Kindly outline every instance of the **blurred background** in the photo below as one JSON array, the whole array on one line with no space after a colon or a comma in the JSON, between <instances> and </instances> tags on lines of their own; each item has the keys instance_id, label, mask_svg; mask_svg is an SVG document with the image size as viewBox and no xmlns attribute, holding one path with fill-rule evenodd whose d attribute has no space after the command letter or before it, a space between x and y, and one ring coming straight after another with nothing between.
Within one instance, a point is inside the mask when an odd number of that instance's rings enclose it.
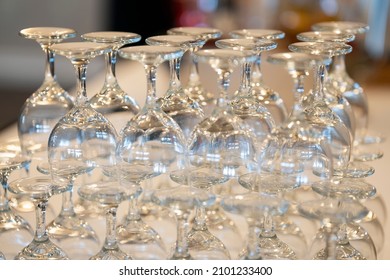
<instances>
[{"instance_id":1,"label":"blurred background","mask_svg":"<svg viewBox=\"0 0 390 280\"><path fill-rule=\"evenodd\" d=\"M222 29L226 38L231 30L243 28L257 28L278 29L286 32L286 38L278 41L277 52L287 51L288 44L297 41L296 34L305 31L309 31L312 24L322 21L335 20L357 21L368 23L370 27L368 33L359 35L352 44L354 51L347 56L347 65L349 74L364 86L390 86L390 18L389 20L390 0L163 0L141 1L97 0L36 0L32 1L18 0L0 0L0 97L0 130L5 128L16 121L21 107L26 99L40 86L43 80L45 56L38 44L34 41L21 38L17 33L24 28L38 26L53 26L74 28L79 35L87 32L108 30L133 32L142 35L142 40L137 44L143 44L146 37L153 35L166 34L167 29L177 26L208 26ZM56 57L56 72L59 83L67 90L72 91L75 84L75 76L72 65L65 58ZM103 57L93 61L88 69L88 79L104 70ZM268 85L278 87L278 82L274 80L274 84L270 81ZM264 71L266 72L267 65L263 65ZM265 72L265 82L267 83L267 77ZM210 46L214 43L209 41ZM118 78L120 83L120 72Z\"/></svg>"}]
</instances>

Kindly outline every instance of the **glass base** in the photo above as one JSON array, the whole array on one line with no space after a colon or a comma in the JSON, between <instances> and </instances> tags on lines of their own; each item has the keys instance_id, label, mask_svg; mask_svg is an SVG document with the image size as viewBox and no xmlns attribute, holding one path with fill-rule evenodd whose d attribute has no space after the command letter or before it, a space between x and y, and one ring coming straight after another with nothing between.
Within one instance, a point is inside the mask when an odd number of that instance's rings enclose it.
<instances>
[{"instance_id":1,"label":"glass base","mask_svg":"<svg viewBox=\"0 0 390 280\"><path fill-rule=\"evenodd\" d=\"M14 214L10 209L7 211L0 211L0 232L7 230L26 230L31 233L31 236L33 236L33 231L31 227L28 222L24 220L21 216Z\"/></svg>"},{"instance_id":2,"label":"glass base","mask_svg":"<svg viewBox=\"0 0 390 280\"><path fill-rule=\"evenodd\" d=\"M229 252L223 243L206 229L196 229L192 228L187 236L188 248L190 252L194 259L198 259L198 260L202 259L227 260L231 259Z\"/></svg>"},{"instance_id":3,"label":"glass base","mask_svg":"<svg viewBox=\"0 0 390 280\"><path fill-rule=\"evenodd\" d=\"M140 219L136 220L132 220L125 217L125 222L117 227L117 239L120 245L121 249L127 252L131 252L133 259L165 259L167 255L164 242L159 234L151 227L145 223Z\"/></svg>"},{"instance_id":4,"label":"glass base","mask_svg":"<svg viewBox=\"0 0 390 280\"><path fill-rule=\"evenodd\" d=\"M109 248L103 247L100 252L90 258L90 260L132 260L132 257L119 249L117 246L113 248Z\"/></svg>"},{"instance_id":5,"label":"glass base","mask_svg":"<svg viewBox=\"0 0 390 280\"><path fill-rule=\"evenodd\" d=\"M275 235L271 237L268 237L260 236L258 241L263 259L270 259L293 260L297 259L297 257L295 253L287 244L282 241Z\"/></svg>"},{"instance_id":6,"label":"glass base","mask_svg":"<svg viewBox=\"0 0 390 280\"><path fill-rule=\"evenodd\" d=\"M354 248L348 243L346 244L338 244L336 247L336 260L366 260L366 259L359 251ZM322 249L315 255L313 259L318 260L326 260L328 259L328 255L326 249Z\"/></svg>"},{"instance_id":7,"label":"glass base","mask_svg":"<svg viewBox=\"0 0 390 280\"><path fill-rule=\"evenodd\" d=\"M27 247L23 248L21 252L18 253L15 257L16 260L67 260L68 258L67 254L60 248L53 243L49 239L45 239L47 240L41 242L33 240Z\"/></svg>"}]
</instances>

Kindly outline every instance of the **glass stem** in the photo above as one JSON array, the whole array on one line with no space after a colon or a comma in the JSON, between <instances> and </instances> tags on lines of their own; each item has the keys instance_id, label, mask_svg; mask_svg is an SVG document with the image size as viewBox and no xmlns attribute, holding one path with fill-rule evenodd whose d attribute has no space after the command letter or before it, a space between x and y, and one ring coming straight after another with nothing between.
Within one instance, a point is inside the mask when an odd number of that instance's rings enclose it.
<instances>
[{"instance_id":1,"label":"glass stem","mask_svg":"<svg viewBox=\"0 0 390 280\"><path fill-rule=\"evenodd\" d=\"M263 81L262 82L261 64L261 51L258 55L253 67L254 67L253 72L251 75L252 86L259 86L261 85Z\"/></svg>"},{"instance_id":2,"label":"glass stem","mask_svg":"<svg viewBox=\"0 0 390 280\"><path fill-rule=\"evenodd\" d=\"M10 210L9 206L9 202L7 196L8 184L8 180L10 173L6 171L7 172L2 171L0 175L0 178L2 186L0 189L0 212L4 212Z\"/></svg>"},{"instance_id":3,"label":"glass stem","mask_svg":"<svg viewBox=\"0 0 390 280\"><path fill-rule=\"evenodd\" d=\"M117 210L117 206L111 206L107 209L106 214L106 236L104 246L104 248L110 250L117 249L118 245L117 243L116 232L116 226Z\"/></svg>"},{"instance_id":4,"label":"glass stem","mask_svg":"<svg viewBox=\"0 0 390 280\"><path fill-rule=\"evenodd\" d=\"M180 74L181 56L180 58L176 58L172 60L169 61L170 67L170 83L169 88L172 89L176 89L181 87L180 78Z\"/></svg>"},{"instance_id":5,"label":"glass stem","mask_svg":"<svg viewBox=\"0 0 390 280\"><path fill-rule=\"evenodd\" d=\"M42 242L48 240L49 238L46 228L46 211L48 203L48 200L41 200L36 203L36 229L35 233L34 238L35 241Z\"/></svg>"},{"instance_id":6,"label":"glass stem","mask_svg":"<svg viewBox=\"0 0 390 280\"><path fill-rule=\"evenodd\" d=\"M305 76L302 74L295 74L293 75L292 75L294 87L293 91L294 97L294 102L291 113L292 116L297 116L301 114L303 109L301 103L301 99L304 93L304 80Z\"/></svg>"},{"instance_id":7,"label":"glass stem","mask_svg":"<svg viewBox=\"0 0 390 280\"><path fill-rule=\"evenodd\" d=\"M138 198L134 197L132 197L129 199L129 203L128 214L126 218L127 220L132 221L138 221L142 218L141 217L138 205Z\"/></svg>"},{"instance_id":8,"label":"glass stem","mask_svg":"<svg viewBox=\"0 0 390 280\"><path fill-rule=\"evenodd\" d=\"M152 65L145 65L145 69L147 80L147 93L146 104L147 108L152 109L158 108L158 106L155 106L157 98L156 93L156 67Z\"/></svg>"},{"instance_id":9,"label":"glass stem","mask_svg":"<svg viewBox=\"0 0 390 280\"><path fill-rule=\"evenodd\" d=\"M61 216L68 216L68 217L76 215L75 214L73 200L73 183L72 185L67 192L66 190L62 195L62 201Z\"/></svg>"},{"instance_id":10,"label":"glass stem","mask_svg":"<svg viewBox=\"0 0 390 280\"><path fill-rule=\"evenodd\" d=\"M200 84L199 70L198 66L198 62L194 55L194 51L195 53L199 48L200 47L196 47L192 49L190 49L190 56L191 60L190 71L189 76L188 85L195 86Z\"/></svg>"},{"instance_id":11,"label":"glass stem","mask_svg":"<svg viewBox=\"0 0 390 280\"><path fill-rule=\"evenodd\" d=\"M75 68L77 76L77 94L76 103L75 101L76 106L85 106L88 100L86 89L86 76L88 60L76 60L72 62Z\"/></svg>"},{"instance_id":12,"label":"glass stem","mask_svg":"<svg viewBox=\"0 0 390 280\"><path fill-rule=\"evenodd\" d=\"M49 45L50 44L41 44L41 46L46 55L45 73L44 80L44 84L49 83L55 81L55 71L54 66L55 56L54 52L50 50Z\"/></svg>"},{"instance_id":13,"label":"glass stem","mask_svg":"<svg viewBox=\"0 0 390 280\"><path fill-rule=\"evenodd\" d=\"M190 254L189 253L187 239L188 226L188 222L186 218L181 215L177 217L177 238L174 255L173 254L173 259L184 259L188 258Z\"/></svg>"},{"instance_id":14,"label":"glass stem","mask_svg":"<svg viewBox=\"0 0 390 280\"><path fill-rule=\"evenodd\" d=\"M217 103L217 107L221 110L226 111L226 108L228 108L227 103L228 105L228 89L230 84L230 80L231 72L229 71L225 71L221 70L220 72L219 70L219 79L218 77L219 82L220 94Z\"/></svg>"},{"instance_id":15,"label":"glass stem","mask_svg":"<svg viewBox=\"0 0 390 280\"><path fill-rule=\"evenodd\" d=\"M195 218L193 228L195 230L203 231L207 230L206 221L206 211L205 207L201 206L197 206L195 209Z\"/></svg>"},{"instance_id":16,"label":"glass stem","mask_svg":"<svg viewBox=\"0 0 390 280\"><path fill-rule=\"evenodd\" d=\"M115 87L117 85L117 81L115 72L115 68L117 57L117 51L113 50L114 51L109 52L105 55L106 67L105 82L105 86L111 87Z\"/></svg>"},{"instance_id":17,"label":"glass stem","mask_svg":"<svg viewBox=\"0 0 390 280\"><path fill-rule=\"evenodd\" d=\"M273 219L272 216L267 213L265 213L263 219L263 226L261 234L264 237L271 238L276 236Z\"/></svg>"},{"instance_id":18,"label":"glass stem","mask_svg":"<svg viewBox=\"0 0 390 280\"><path fill-rule=\"evenodd\" d=\"M332 60L332 64L331 73L335 75L340 75L344 76L347 75L345 61L345 55L336 55L338 56L334 56Z\"/></svg>"},{"instance_id":19,"label":"glass stem","mask_svg":"<svg viewBox=\"0 0 390 280\"><path fill-rule=\"evenodd\" d=\"M319 65L318 65L316 69L316 74L314 78L314 89L313 94L314 100L312 101L320 101L324 100L324 92L323 94L324 83L326 75L326 66L323 64Z\"/></svg>"},{"instance_id":20,"label":"glass stem","mask_svg":"<svg viewBox=\"0 0 390 280\"><path fill-rule=\"evenodd\" d=\"M251 77L252 67L252 63L249 63L247 62L243 64L241 76L240 88L240 92L244 93L245 95L249 94L250 89L251 85Z\"/></svg>"},{"instance_id":21,"label":"glass stem","mask_svg":"<svg viewBox=\"0 0 390 280\"><path fill-rule=\"evenodd\" d=\"M328 225L325 225L326 236L326 240L325 255L326 256L328 260L336 260L337 256L337 230L335 226L327 224Z\"/></svg>"}]
</instances>

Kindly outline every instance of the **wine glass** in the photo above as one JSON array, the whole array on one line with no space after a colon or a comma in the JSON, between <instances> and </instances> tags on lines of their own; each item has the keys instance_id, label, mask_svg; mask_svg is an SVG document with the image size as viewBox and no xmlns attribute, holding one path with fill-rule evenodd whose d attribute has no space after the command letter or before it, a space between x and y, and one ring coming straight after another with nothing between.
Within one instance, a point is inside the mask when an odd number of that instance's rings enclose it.
<instances>
[{"instance_id":1,"label":"wine glass","mask_svg":"<svg viewBox=\"0 0 390 280\"><path fill-rule=\"evenodd\" d=\"M188 97L195 101L200 105L204 112L205 116L209 116L214 108L216 103L216 100L214 95L206 90L202 84L199 73L198 66L198 62L195 57L194 53L203 47L204 44L196 48L190 50L191 63L190 68L189 78L187 84L184 89ZM199 39L205 41L205 43L210 40L220 38L222 35L222 31L218 29L209 27L175 27L168 30L167 33L173 35L181 35L194 36Z\"/></svg>"},{"instance_id":2,"label":"wine glass","mask_svg":"<svg viewBox=\"0 0 390 280\"><path fill-rule=\"evenodd\" d=\"M9 186L9 190L16 195L27 196L33 201L36 208L36 229L33 240L16 255L14 259L21 260L67 260L68 256L64 250L52 242L46 228L46 211L50 197L68 190L69 186L65 184L54 184L50 176L34 176L12 181Z\"/></svg>"},{"instance_id":3,"label":"wine glass","mask_svg":"<svg viewBox=\"0 0 390 280\"><path fill-rule=\"evenodd\" d=\"M117 141L117 132L111 123L100 113L93 109L88 101L86 89L86 74L89 61L95 57L110 52L110 47L106 44L91 42L72 42L52 45L52 49L56 54L66 56L75 67L77 78L77 95L74 107L57 123L49 137L48 157L50 173L55 181L61 181L73 186L74 182L79 175L87 173L99 177L104 169L109 168L116 164L115 152ZM52 237L57 239L62 248L66 249L71 259L89 258L99 244L96 234L88 224L75 214L71 196L73 188L69 189L63 199L63 212L48 227ZM85 250L79 251L80 246L85 246Z\"/></svg>"},{"instance_id":4,"label":"wine glass","mask_svg":"<svg viewBox=\"0 0 390 280\"><path fill-rule=\"evenodd\" d=\"M224 175L230 178L229 182L234 181L238 174L255 164L255 136L244 124L241 118L233 113L232 109L229 105L228 89L230 85L230 76L234 69L240 64L247 62L255 61L256 55L249 52L240 52L235 50L221 49L210 49L208 50L200 50L195 53L195 59L203 63L207 63L215 70L218 75L219 96L217 100L217 104L211 115L207 117L195 127L191 135L189 143L189 162L191 166L208 168L212 170L217 170ZM213 206L208 219L210 228L221 230L232 228L237 233L237 226L231 220L227 218L223 211L219 211L219 202ZM229 188L229 185L224 184L223 189Z\"/></svg>"},{"instance_id":5,"label":"wine glass","mask_svg":"<svg viewBox=\"0 0 390 280\"><path fill-rule=\"evenodd\" d=\"M254 66L253 72L251 76L251 85L252 97L257 98L259 103L262 102L271 114L274 120L277 125L281 124L287 117L288 114L287 109L283 100L278 93L266 85L263 80L261 69L261 60L263 51L259 51L257 59ZM274 40L283 39L285 35L284 31L269 29L240 29L229 32L229 35L233 38L261 39ZM275 48L271 48L263 50L266 51L270 50Z\"/></svg>"},{"instance_id":6,"label":"wine glass","mask_svg":"<svg viewBox=\"0 0 390 280\"><path fill-rule=\"evenodd\" d=\"M189 186L184 186L180 185L175 187L157 190L152 193L152 201L158 205L161 205L169 208L176 216L177 227L176 242L170 259L175 260L187 260L194 259L188 246L188 222L189 216L197 205L204 207L209 206L215 202L215 196L201 189Z\"/></svg>"},{"instance_id":7,"label":"wine glass","mask_svg":"<svg viewBox=\"0 0 390 280\"><path fill-rule=\"evenodd\" d=\"M188 247L192 256L196 259L230 259L231 257L229 251L224 243L209 231L207 224L207 218L208 218L206 209L203 205L195 206L195 215L192 227L191 228L188 233L187 238ZM230 179L221 173L210 168L196 167L185 169L172 171L170 175L171 179L176 183L201 189L209 193L212 186L225 183Z\"/></svg>"},{"instance_id":8,"label":"wine glass","mask_svg":"<svg viewBox=\"0 0 390 280\"><path fill-rule=\"evenodd\" d=\"M263 102L259 102L259 100L253 93L251 81L252 73L252 67L253 63L245 62L242 66L242 71L239 89L235 92L233 97L229 104L232 108L234 114L240 117L247 128L252 131L255 136L257 149L263 148L265 141L275 125L275 121ZM231 49L246 52L251 52L257 55L263 51L270 50L276 48L277 44L272 41L264 39L220 39L215 42L216 46L219 48Z\"/></svg>"},{"instance_id":9,"label":"wine glass","mask_svg":"<svg viewBox=\"0 0 390 280\"><path fill-rule=\"evenodd\" d=\"M119 85L116 77L116 73L115 69L117 60L117 53L120 48L126 45L139 42L141 38L139 34L128 32L106 31L99 31L97 32L92 32L81 35L84 40L99 43L109 44L111 47L111 51L105 54L106 66L105 80L101 90L89 99L92 108L103 114L114 126L117 131L123 128L131 117L138 113L141 108L134 98L124 91Z\"/></svg>"},{"instance_id":10,"label":"wine glass","mask_svg":"<svg viewBox=\"0 0 390 280\"><path fill-rule=\"evenodd\" d=\"M161 184L163 188L170 184L169 174L171 170L181 169L185 166L186 142L182 130L176 122L167 114L161 108L157 101L156 90L156 71L158 66L166 61L179 58L183 55L183 50L176 47L143 45L123 48L119 50L119 54L122 58L138 61L144 66L147 84L146 103L137 115L130 119L125 128L121 131L117 149L117 157L119 173L123 183L133 184L148 179L153 187ZM122 247L129 246L133 257L144 259L165 258L165 247L159 234L147 224L142 221L136 199L132 199L130 204L131 208L123 224L118 226L118 239ZM150 249L145 251L145 247Z\"/></svg>"},{"instance_id":11,"label":"wine glass","mask_svg":"<svg viewBox=\"0 0 390 280\"><path fill-rule=\"evenodd\" d=\"M7 248L3 248L5 256L9 258L15 249L20 249L28 243L33 234L33 231L29 223L22 217L16 214L10 206L10 202L8 196L9 182L9 178L12 173L19 169L25 168L26 165L30 164L31 159L21 154L6 150L2 151L0 149L0 177L2 186L0 189L0 240L2 240L2 244L7 244Z\"/></svg>"},{"instance_id":12,"label":"wine glass","mask_svg":"<svg viewBox=\"0 0 390 280\"><path fill-rule=\"evenodd\" d=\"M199 104L188 96L181 85L180 78L181 61L182 57L169 60L170 68L170 77L169 88L162 98L157 101L161 104L161 109L175 120L182 130L187 140L195 125L204 119L204 113ZM145 42L149 45L154 45L176 47L183 49L184 53L189 50L193 51L205 44L205 39L196 39L195 37L183 35L160 35L146 38Z\"/></svg>"},{"instance_id":13,"label":"wine glass","mask_svg":"<svg viewBox=\"0 0 390 280\"><path fill-rule=\"evenodd\" d=\"M353 138L355 137L355 122L356 122L352 107L347 99L344 97L339 88L330 87L326 86L327 82L325 81L324 91L325 99L328 103L329 107L343 120L345 124L350 130ZM347 33L320 31L310 31L308 32L303 32L298 34L297 37L298 40L306 42L334 42L347 43L352 41L356 38L353 34ZM328 72L326 76L328 80L329 78Z\"/></svg>"},{"instance_id":14,"label":"wine glass","mask_svg":"<svg viewBox=\"0 0 390 280\"><path fill-rule=\"evenodd\" d=\"M135 195L137 190L131 189L127 186L122 186L118 181L114 180L115 181L102 182L84 185L78 189L78 194L83 198L89 201L93 201L99 204L105 209L106 217L106 236L104 244L100 251L95 255L89 258L91 260L125 260L132 259L131 256L121 250L117 241L116 232L116 221L117 211L119 204L128 199L130 195Z\"/></svg>"},{"instance_id":15,"label":"wine glass","mask_svg":"<svg viewBox=\"0 0 390 280\"><path fill-rule=\"evenodd\" d=\"M360 251L359 251L350 244L341 226L349 222L364 218L369 212L367 208L363 206L360 202L351 198L347 198L343 199L327 197L320 199L312 200L301 203L298 207L298 211L304 216L321 221L322 225L324 228L321 234L315 237L322 242L313 242L308 258L322 260L329 259L333 260L337 259L360 260L366 259Z\"/></svg>"},{"instance_id":16,"label":"wine glass","mask_svg":"<svg viewBox=\"0 0 390 280\"><path fill-rule=\"evenodd\" d=\"M250 260L273 259L297 259L297 255L291 249L289 245L280 240L275 234L273 222L271 217L284 214L288 210L289 204L287 201L276 196L264 193L249 192L240 194L223 197L221 204L226 211L236 214L245 216L248 227L247 243L245 247L240 253L240 259ZM258 229L258 224L261 224L260 229Z\"/></svg>"},{"instance_id":17,"label":"wine glass","mask_svg":"<svg viewBox=\"0 0 390 280\"><path fill-rule=\"evenodd\" d=\"M334 57L333 62L333 67L330 71L327 81L327 87L339 89L352 106L356 122L356 126L355 145L362 144L370 144L382 142L384 140L382 136L371 131L368 126L369 124L369 111L366 93L359 83L350 77L346 70L345 63L345 55L339 55ZM367 24L360 22L338 21L331 21L327 22L320 22L313 25L311 29L318 31L329 31L349 33L356 35L365 33L369 30L369 26Z\"/></svg>"},{"instance_id":18,"label":"wine glass","mask_svg":"<svg viewBox=\"0 0 390 280\"><path fill-rule=\"evenodd\" d=\"M66 39L72 38L76 36L76 32L72 29L59 27L33 27L22 29L18 34L25 38L36 40L40 45L46 55L46 63L44 80L42 84L25 102L21 110L17 125L18 129L18 135L20 142L22 153L31 156L32 154L38 159L47 159L47 144L50 133L59 119L65 115L73 106L73 99L58 83L54 72L55 55L51 48L53 44L58 43Z\"/></svg>"}]
</instances>

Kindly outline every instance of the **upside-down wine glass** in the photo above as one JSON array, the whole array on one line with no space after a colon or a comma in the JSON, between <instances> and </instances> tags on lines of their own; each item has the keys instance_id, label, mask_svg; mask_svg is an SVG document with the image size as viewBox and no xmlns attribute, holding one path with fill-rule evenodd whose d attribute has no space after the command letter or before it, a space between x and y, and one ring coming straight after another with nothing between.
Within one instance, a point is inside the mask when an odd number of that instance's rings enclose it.
<instances>
[{"instance_id":1,"label":"upside-down wine glass","mask_svg":"<svg viewBox=\"0 0 390 280\"><path fill-rule=\"evenodd\" d=\"M23 218L15 213L13 209L9 206L10 202L7 194L9 186L9 178L12 172L23 168L31 162L31 159L20 154L5 150L6 151L0 151L0 179L2 185L0 189L0 240L2 244L8 246L1 248L7 258L13 257L12 253L15 249L17 250L22 248L27 245L33 235L33 231L29 223Z\"/></svg>"},{"instance_id":2,"label":"upside-down wine glass","mask_svg":"<svg viewBox=\"0 0 390 280\"><path fill-rule=\"evenodd\" d=\"M345 89L339 86L341 85L333 82L334 78L333 79L334 74L330 75L328 71L326 74L326 79L324 83L324 91L326 100L335 113L342 119L350 130L353 138L352 156L354 161L368 161L378 159L383 156L383 152L377 149L373 149L372 145L364 145L364 143L360 143L357 146L356 135L356 122L361 121L354 118L359 117L354 114L354 108L350 103L344 94ZM302 41L309 42L336 42L347 43L352 41L356 38L352 33L336 31L335 32L327 31L313 31L311 32L304 32L297 35L297 38ZM333 58L331 59L337 63L338 57L346 55L344 54L339 55L337 54L328 54ZM333 62L333 69L336 69Z\"/></svg>"},{"instance_id":3,"label":"upside-down wine glass","mask_svg":"<svg viewBox=\"0 0 390 280\"><path fill-rule=\"evenodd\" d=\"M39 159L47 159L47 144L50 133L60 118L64 116L73 106L73 99L58 83L56 78L54 65L55 61L55 55L51 48L52 44L59 43L65 39L76 37L76 33L73 29L57 27L32 27L21 30L19 34L25 38L34 40L38 42L46 55L46 63L44 80L42 84L25 102L22 108L18 121L18 134L21 147L22 153L26 155L32 156L32 154Z\"/></svg>"},{"instance_id":4,"label":"upside-down wine glass","mask_svg":"<svg viewBox=\"0 0 390 280\"><path fill-rule=\"evenodd\" d=\"M265 141L275 125L275 121L263 102L259 102L258 98L253 95L252 85L251 83L253 62L244 62L242 65L241 81L240 82L239 89L235 92L233 97L229 104L232 108L233 113L241 118L245 126L252 131L255 137L256 146L258 150L262 149ZM272 41L264 39L221 39L214 42L218 48L229 49L246 52L251 52L257 55L263 51L270 50L276 48L277 44Z\"/></svg>"},{"instance_id":5,"label":"upside-down wine glass","mask_svg":"<svg viewBox=\"0 0 390 280\"><path fill-rule=\"evenodd\" d=\"M106 235L103 247L101 249L98 253L91 257L90 260L128 260L133 258L129 255L121 250L117 241L116 232L116 222L117 210L120 203L127 200L129 196L136 195L137 189L132 189L127 186L123 186L116 180L112 181L100 182L93 184L88 184L81 186L78 190L78 194L83 198L89 201L93 201L105 209L106 217Z\"/></svg>"},{"instance_id":6,"label":"upside-down wine glass","mask_svg":"<svg viewBox=\"0 0 390 280\"><path fill-rule=\"evenodd\" d=\"M248 193L237 194L224 197L221 202L222 207L227 211L235 214L244 216L246 220L248 228L246 243L245 247L241 251L239 255L239 259L248 260L277 259L295 259L297 258L294 252L288 248L288 245L279 240L278 246L267 246L271 243L270 240L275 241L277 237L274 233L272 218L278 215L283 215L287 211L289 204L286 200L278 198L277 196L270 195L253 192L246 192ZM266 231L270 235L268 240L260 235L265 233ZM260 230L257 226L261 223Z\"/></svg>"},{"instance_id":7,"label":"upside-down wine glass","mask_svg":"<svg viewBox=\"0 0 390 280\"><path fill-rule=\"evenodd\" d=\"M122 58L138 61L144 66L147 86L146 101L144 106L137 115L130 119L125 128L121 131L117 149L118 166L121 179L125 183L133 184L131 177L140 180L152 180L150 187L158 186L165 189L169 184L169 174L171 170L182 169L185 163L186 147L186 142L182 131L178 124L167 114L162 110L157 101L156 90L156 69L163 62L179 58L183 55L183 50L176 47L143 45L123 48L118 52ZM136 199L131 199L130 210L123 225L118 225L118 239L122 247L129 246L133 258L150 259L166 258L165 246L157 232L141 220L140 214ZM151 249L145 251L145 247Z\"/></svg>"},{"instance_id":8,"label":"upside-down wine glass","mask_svg":"<svg viewBox=\"0 0 390 280\"><path fill-rule=\"evenodd\" d=\"M277 46L259 51L257 59L253 67L253 72L251 76L251 91L252 96L265 106L271 114L274 120L277 125L281 124L288 116L288 112L285 104L283 100L277 92L268 86L264 83L261 68L262 52L272 50ZM273 41L276 40L283 39L285 35L284 31L269 29L241 29L237 30L234 30L228 33L233 38L242 38L258 40L259 39L265 39Z\"/></svg>"},{"instance_id":9,"label":"upside-down wine glass","mask_svg":"<svg viewBox=\"0 0 390 280\"><path fill-rule=\"evenodd\" d=\"M182 130L186 139L188 139L195 125L204 119L204 113L199 104L188 96L181 85L180 76L181 62L182 56L169 61L170 67L170 76L169 87L166 93L158 101L161 105L162 110L175 120ZM146 43L150 45L155 45L175 47L181 48L185 52L189 50L193 51L205 44L205 39L196 39L195 37L183 35L161 35L159 36L153 36L145 39Z\"/></svg>"},{"instance_id":10,"label":"upside-down wine glass","mask_svg":"<svg viewBox=\"0 0 390 280\"><path fill-rule=\"evenodd\" d=\"M195 207L205 207L215 203L215 196L201 189L189 186L184 186L180 185L175 187L153 191L152 200L156 204L167 207L176 215L177 228L176 241L171 255L169 258L173 260L190 260L196 257L192 256L188 246L188 233L189 215L191 214Z\"/></svg>"},{"instance_id":11,"label":"upside-down wine glass","mask_svg":"<svg viewBox=\"0 0 390 280\"><path fill-rule=\"evenodd\" d=\"M32 169L41 160L47 161L47 144L49 136L53 128L60 118L66 114L73 106L73 98L58 82L55 73L55 55L51 49L51 45L76 36L76 31L70 28L54 27L31 27L20 30L19 35L25 38L34 40L40 45L46 56L44 75L44 79L40 87L30 96L25 101L21 109L17 123L18 137L22 153L33 158L32 163ZM34 211L35 208L29 199L23 202L24 196L15 201L13 207L24 212L30 211ZM31 171L28 168L27 172Z\"/></svg>"},{"instance_id":12,"label":"upside-down wine glass","mask_svg":"<svg viewBox=\"0 0 390 280\"><path fill-rule=\"evenodd\" d=\"M360 252L345 240L346 243L342 244L344 246L339 246L339 234L340 226L349 222L364 218L368 213L368 209L365 207L358 201L351 198L346 198L344 199L327 197L320 199L312 200L301 203L298 207L298 212L307 217L320 221L323 227L322 235L318 237L322 240L322 243L314 242L308 254L308 259L331 260L346 260L362 260L366 259Z\"/></svg>"},{"instance_id":13,"label":"upside-down wine glass","mask_svg":"<svg viewBox=\"0 0 390 280\"><path fill-rule=\"evenodd\" d=\"M196 259L230 259L231 256L229 251L224 243L209 231L207 224L207 215L206 208L202 205L197 205L195 208L195 217L191 228L188 233L187 238L188 248L192 256ZM184 169L171 172L170 176L172 180L180 184L201 189L208 193L209 193L212 186L225 183L230 179L219 172L214 171L210 168L194 167L192 168Z\"/></svg>"},{"instance_id":14,"label":"upside-down wine glass","mask_svg":"<svg viewBox=\"0 0 390 280\"><path fill-rule=\"evenodd\" d=\"M372 231L368 232L366 228L367 224L363 222L367 220L373 215L367 207L368 213L364 218L340 224L340 227L338 237L338 245L340 249L351 244L362 253L363 256L368 259L377 259L377 253L383 244L383 230L380 224L375 224L375 221L368 221L371 226ZM376 188L360 178L346 178L342 178L338 180L323 180L312 183L312 189L317 193L324 197L328 197L341 200L346 199L353 199L362 203L376 195ZM316 236L320 236L325 227L321 227ZM373 236L369 234L373 232Z\"/></svg>"},{"instance_id":15,"label":"upside-down wine glass","mask_svg":"<svg viewBox=\"0 0 390 280\"><path fill-rule=\"evenodd\" d=\"M63 181L71 185L79 175L87 173L91 176L101 176L102 170L107 169L116 164L115 152L117 141L117 133L114 127L103 115L92 108L88 101L86 89L86 76L88 63L95 57L110 52L110 47L106 44L91 42L74 42L56 44L51 47L56 54L66 56L75 67L77 78L77 95L74 106L55 126L49 138L49 163L50 173L55 180ZM99 244L96 234L88 224L75 214L72 201L72 187L63 199L63 216L56 218L50 226L49 233L54 236L72 259L89 258ZM83 250L79 250L80 246L85 246Z\"/></svg>"},{"instance_id":16,"label":"upside-down wine glass","mask_svg":"<svg viewBox=\"0 0 390 280\"><path fill-rule=\"evenodd\" d=\"M187 83L184 88L185 91L189 98L197 102L202 108L204 112L205 116L209 116L214 108L216 104L216 97L205 89L201 81L198 66L198 62L195 58L194 53L202 48L204 44L190 50L190 67L189 78ZM220 38L222 35L222 31L218 29L209 27L174 27L167 31L168 34L177 35L183 35L194 36L199 39L205 41L205 43L210 40Z\"/></svg>"},{"instance_id":17,"label":"upside-down wine glass","mask_svg":"<svg viewBox=\"0 0 390 280\"><path fill-rule=\"evenodd\" d=\"M69 186L66 184L55 184L50 176L34 176L20 179L11 182L9 190L13 193L22 196L28 196L33 202L36 208L36 228L33 240L16 255L14 259L21 260L68 260L68 255L63 249L52 242L48 233L46 226L46 211L49 201L52 196L63 192L67 190ZM84 248L78 248L81 250Z\"/></svg>"},{"instance_id":18,"label":"upside-down wine glass","mask_svg":"<svg viewBox=\"0 0 390 280\"><path fill-rule=\"evenodd\" d=\"M116 66L118 50L122 47L129 44L135 43L140 41L141 37L139 34L129 32L107 31L100 31L96 32L92 32L81 35L84 40L99 43L104 43L111 46L111 51L105 54L106 65L105 80L101 90L89 99L89 102L93 108L104 115L114 126L118 133L125 125L128 120L139 112L140 107L134 98L123 90L120 86L116 77Z\"/></svg>"},{"instance_id":19,"label":"upside-down wine glass","mask_svg":"<svg viewBox=\"0 0 390 280\"><path fill-rule=\"evenodd\" d=\"M229 181L234 180L242 170L254 165L255 155L255 139L253 133L244 124L241 118L233 113L229 104L228 89L230 85L230 77L235 68L240 64L254 62L257 56L250 52L243 52L225 49L211 49L207 50L200 50L195 53L195 57L199 62L208 63L216 72L218 76L218 89L219 91L216 106L211 115L207 117L195 127L191 135L189 149L189 158L191 166L207 168L221 173L229 178ZM239 232L235 224L224 212L222 208L218 207L219 203L217 203L208 215L209 227L220 231L231 230L237 234ZM222 184L221 188L231 187L230 185Z\"/></svg>"},{"instance_id":20,"label":"upside-down wine glass","mask_svg":"<svg viewBox=\"0 0 390 280\"><path fill-rule=\"evenodd\" d=\"M362 144L372 144L382 142L384 141L383 136L370 130L369 127L369 110L367 100L367 96L360 84L350 77L346 70L345 61L345 55L339 55L334 57L333 62L333 66L329 73L326 86L333 88L339 89L347 99L351 105L355 114L356 126L355 145ZM320 22L313 25L311 29L318 31L329 31L349 33L356 35L365 33L369 30L369 26L367 24L360 22L338 21L332 21L328 22Z\"/></svg>"}]
</instances>

